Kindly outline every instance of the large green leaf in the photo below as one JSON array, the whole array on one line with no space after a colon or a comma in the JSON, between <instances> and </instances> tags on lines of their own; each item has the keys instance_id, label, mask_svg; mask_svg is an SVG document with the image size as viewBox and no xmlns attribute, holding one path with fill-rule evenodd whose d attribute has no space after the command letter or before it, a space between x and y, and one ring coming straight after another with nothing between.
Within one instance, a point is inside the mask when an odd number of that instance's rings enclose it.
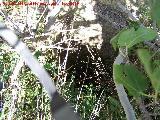
<instances>
[{"instance_id":1,"label":"large green leaf","mask_svg":"<svg viewBox=\"0 0 160 120\"><path fill-rule=\"evenodd\" d=\"M122 29L119 33L112 38L110 42L115 50L116 50L117 47L118 49L118 43L117 45L119 38L119 36L127 29Z\"/></svg>"},{"instance_id":2,"label":"large green leaf","mask_svg":"<svg viewBox=\"0 0 160 120\"><path fill-rule=\"evenodd\" d=\"M122 47L127 46L129 46L129 43L130 45L132 40L133 42L134 36L135 33L133 32L135 31L134 28L130 28L132 29L128 29L121 33L119 37L118 41L117 45L118 43L118 46Z\"/></svg>"},{"instance_id":3,"label":"large green leaf","mask_svg":"<svg viewBox=\"0 0 160 120\"><path fill-rule=\"evenodd\" d=\"M122 65L113 64L113 76L116 83L121 84L123 79L124 79L123 74L123 69Z\"/></svg>"},{"instance_id":4,"label":"large green leaf","mask_svg":"<svg viewBox=\"0 0 160 120\"><path fill-rule=\"evenodd\" d=\"M152 0L151 7L151 16L154 21L157 21L155 22L159 25L157 26L160 26L160 0Z\"/></svg>"},{"instance_id":5,"label":"large green leaf","mask_svg":"<svg viewBox=\"0 0 160 120\"><path fill-rule=\"evenodd\" d=\"M150 53L145 49L140 49L138 51L137 50L138 56L141 62L144 66L144 68L148 75L151 76L151 75L153 71L153 70L152 66L153 68L152 63L152 58Z\"/></svg>"},{"instance_id":6,"label":"large green leaf","mask_svg":"<svg viewBox=\"0 0 160 120\"><path fill-rule=\"evenodd\" d=\"M136 97L137 97L139 96L141 92L143 92L147 89L148 85L148 81L143 73L142 73L138 70L132 65L125 65L124 67L124 71L126 78L125 82L124 80L123 83L126 88L127 88L130 93L131 94Z\"/></svg>"},{"instance_id":7,"label":"large green leaf","mask_svg":"<svg viewBox=\"0 0 160 120\"><path fill-rule=\"evenodd\" d=\"M143 73L142 73L138 70L132 65L114 65L114 67L115 71L114 69L115 74L114 72L115 79L117 82L123 84L127 90L128 90L131 95L135 97L139 97L143 91L144 92L147 89L148 85L148 81Z\"/></svg>"},{"instance_id":8,"label":"large green leaf","mask_svg":"<svg viewBox=\"0 0 160 120\"><path fill-rule=\"evenodd\" d=\"M123 32L120 36L118 41L118 45L120 46L124 46L128 48L130 48L138 43L145 41L153 40L156 36L157 35L155 31L149 28L144 27L140 27L136 30L136 32L134 28L129 29Z\"/></svg>"},{"instance_id":9,"label":"large green leaf","mask_svg":"<svg viewBox=\"0 0 160 120\"><path fill-rule=\"evenodd\" d=\"M160 66L160 62L159 60L157 61L152 60L151 58L152 54L150 54L148 50L143 49L139 49L138 51L138 55L140 60L143 65L145 70L151 81L153 87L156 92L160 92L160 68L159 64Z\"/></svg>"},{"instance_id":10,"label":"large green leaf","mask_svg":"<svg viewBox=\"0 0 160 120\"><path fill-rule=\"evenodd\" d=\"M149 41L154 39L157 35L157 33L153 30L149 28L143 27L139 27L136 31L135 28L132 28L123 30L119 33L113 38L112 37L111 42L114 48L121 47L125 47L130 48L135 45L141 42L145 41Z\"/></svg>"}]
</instances>

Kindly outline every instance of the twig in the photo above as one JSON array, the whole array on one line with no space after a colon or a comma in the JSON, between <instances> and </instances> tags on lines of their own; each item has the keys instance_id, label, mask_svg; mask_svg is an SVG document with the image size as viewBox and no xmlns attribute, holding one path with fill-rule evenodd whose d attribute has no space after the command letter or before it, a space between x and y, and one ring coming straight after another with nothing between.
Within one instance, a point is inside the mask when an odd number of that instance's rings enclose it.
<instances>
[{"instance_id":1,"label":"twig","mask_svg":"<svg viewBox=\"0 0 160 120\"><path fill-rule=\"evenodd\" d=\"M11 105L9 110L8 119L8 120L12 120L12 117L15 111L15 101L17 100L17 96L18 92L17 94L18 90L17 91L18 87L17 89L18 85L17 83L19 83L15 80L17 80L17 77L23 65L24 62L21 58L21 61L20 59L18 63L17 61L17 64L15 68L11 77L11 86L13 87L12 90L12 100Z\"/></svg>"},{"instance_id":2,"label":"twig","mask_svg":"<svg viewBox=\"0 0 160 120\"><path fill-rule=\"evenodd\" d=\"M137 21L138 19L132 15L132 13L125 7L119 2L117 4L119 8L121 8L122 11L126 13L129 17L131 19L134 21Z\"/></svg>"},{"instance_id":3,"label":"twig","mask_svg":"<svg viewBox=\"0 0 160 120\"><path fill-rule=\"evenodd\" d=\"M147 120L151 120L151 118L149 112L147 111L143 101L141 100L139 101L140 103L139 107L142 113L143 117L143 119Z\"/></svg>"},{"instance_id":4,"label":"twig","mask_svg":"<svg viewBox=\"0 0 160 120\"><path fill-rule=\"evenodd\" d=\"M160 104L158 103L150 103L145 106L146 107L156 106L160 107Z\"/></svg>"},{"instance_id":5,"label":"twig","mask_svg":"<svg viewBox=\"0 0 160 120\"><path fill-rule=\"evenodd\" d=\"M7 21L12 23L13 24L14 30L20 34L22 33L22 31L19 27L19 26L14 23L12 19L13 18L8 17L5 12L0 9L0 13Z\"/></svg>"},{"instance_id":6,"label":"twig","mask_svg":"<svg viewBox=\"0 0 160 120\"><path fill-rule=\"evenodd\" d=\"M153 116L160 116L160 113L151 113L148 115Z\"/></svg>"},{"instance_id":7,"label":"twig","mask_svg":"<svg viewBox=\"0 0 160 120\"><path fill-rule=\"evenodd\" d=\"M52 11L49 12L46 18L46 23L45 30L43 31L47 32L50 28L53 24L54 26L55 21L55 17L60 11L62 6L61 5L57 5L56 5L54 9L51 10L52 9L48 8ZM57 0L59 4L61 3L61 0Z\"/></svg>"},{"instance_id":8,"label":"twig","mask_svg":"<svg viewBox=\"0 0 160 120\"><path fill-rule=\"evenodd\" d=\"M101 94L98 100L95 104L91 114L90 117L90 119L88 120L95 120L96 117L99 113L101 109L104 105L104 104L103 100L104 102L104 96L103 98L104 89L101 93ZM103 103L102 103L102 102L103 102Z\"/></svg>"},{"instance_id":9,"label":"twig","mask_svg":"<svg viewBox=\"0 0 160 120\"><path fill-rule=\"evenodd\" d=\"M48 49L53 48L51 49L56 49L61 50L59 49L64 50L68 50L66 51L73 50L78 50L78 48L68 48L70 47L66 48L58 46L50 45L48 46L39 46L38 48L44 49Z\"/></svg>"}]
</instances>

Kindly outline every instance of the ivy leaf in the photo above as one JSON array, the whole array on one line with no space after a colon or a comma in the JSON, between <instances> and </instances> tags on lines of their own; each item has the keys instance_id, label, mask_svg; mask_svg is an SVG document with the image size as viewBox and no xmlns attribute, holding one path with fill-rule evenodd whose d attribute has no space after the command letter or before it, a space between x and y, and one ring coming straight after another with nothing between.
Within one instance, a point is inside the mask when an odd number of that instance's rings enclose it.
<instances>
[{"instance_id":1,"label":"ivy leaf","mask_svg":"<svg viewBox=\"0 0 160 120\"><path fill-rule=\"evenodd\" d=\"M147 89L148 85L148 81L143 73L142 73L138 70L137 70L135 66L131 65L127 65L129 64L125 65L116 65L115 69L118 68L116 71L117 71L116 74L118 73L119 74L115 76L117 77L115 77L117 81L125 86L125 87L129 92L132 96L136 97L136 98L140 96L142 92L143 92ZM123 71L118 71L121 70Z\"/></svg>"},{"instance_id":2,"label":"ivy leaf","mask_svg":"<svg viewBox=\"0 0 160 120\"><path fill-rule=\"evenodd\" d=\"M156 21L157 24L160 28L160 13L159 15L160 11L160 0L153 0L151 4L151 9L150 14L151 12L151 18Z\"/></svg>"},{"instance_id":3,"label":"ivy leaf","mask_svg":"<svg viewBox=\"0 0 160 120\"><path fill-rule=\"evenodd\" d=\"M143 27L139 27L136 31L135 28L131 27L133 28L127 29L125 29L123 30L114 37L111 39L111 43L115 50L118 47L125 47L130 48L139 43L145 41L149 41L154 39L157 35L157 33L153 30L149 28Z\"/></svg>"}]
</instances>

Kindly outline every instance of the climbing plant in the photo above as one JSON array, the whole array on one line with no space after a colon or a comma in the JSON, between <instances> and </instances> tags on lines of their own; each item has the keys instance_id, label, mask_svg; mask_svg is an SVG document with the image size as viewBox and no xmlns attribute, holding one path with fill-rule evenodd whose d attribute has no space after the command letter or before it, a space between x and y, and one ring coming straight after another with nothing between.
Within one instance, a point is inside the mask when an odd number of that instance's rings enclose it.
<instances>
[{"instance_id":1,"label":"climbing plant","mask_svg":"<svg viewBox=\"0 0 160 120\"><path fill-rule=\"evenodd\" d=\"M159 60L160 56L159 51L159 44L158 46L154 46L159 39L158 31L160 18L159 17L160 7L159 5L160 1L158 0L153 0L150 4L150 15L152 19L153 27L151 25L150 27L146 26L146 27L142 24L140 23L138 27L136 26L131 27L133 28L124 29L117 34L113 39L112 37L111 44L113 45L114 49L119 49L119 54L121 54L121 58L119 64L115 62L113 66L114 75L114 79L116 84L122 84L127 90L128 96L133 96L141 112L141 117L141 118L146 119L159 119L159 109L158 105L156 108L156 106L159 102L159 94L160 82L159 77L160 79L159 73L160 75ZM136 119L132 115L126 112L126 116L129 118ZM153 107L154 105L154 110L148 110ZM137 114L134 112L132 112L132 114ZM123 101L121 101L121 102L123 106ZM140 118L140 116L137 116L137 118ZM134 50L134 56L133 53L133 48ZM134 57L134 61L132 60ZM124 105L124 109L126 109ZM117 60L119 56L118 55Z\"/></svg>"}]
</instances>

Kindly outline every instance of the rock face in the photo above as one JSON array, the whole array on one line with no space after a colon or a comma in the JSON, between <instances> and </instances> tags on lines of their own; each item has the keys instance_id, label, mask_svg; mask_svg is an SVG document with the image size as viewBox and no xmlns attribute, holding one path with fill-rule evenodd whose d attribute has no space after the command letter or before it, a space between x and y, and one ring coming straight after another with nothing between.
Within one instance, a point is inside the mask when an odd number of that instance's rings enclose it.
<instances>
[{"instance_id":1,"label":"rock face","mask_svg":"<svg viewBox=\"0 0 160 120\"><path fill-rule=\"evenodd\" d=\"M127 23L126 19L127 17L119 7L109 4L108 5L98 2L97 2L94 7L94 10L97 16L97 20L101 23L107 25L107 23L110 27L108 28L114 29L118 29L116 30L126 27Z\"/></svg>"},{"instance_id":2,"label":"rock face","mask_svg":"<svg viewBox=\"0 0 160 120\"><path fill-rule=\"evenodd\" d=\"M69 54L67 63L68 73L73 73L75 77L74 79L75 81L76 87L80 87L83 85L89 85L91 84L96 87L97 91L101 92L100 91L105 88L110 91L114 91L114 84L112 80L112 66L117 53L113 49L111 44L110 43L111 38L115 36L121 29L127 26L127 18L125 14L118 7L111 5L107 5L100 2L97 2L94 6L94 11L96 15L96 20L93 22L96 24L100 24L101 28L99 32L101 31L101 35L97 34L97 38L95 37L90 37L86 40L82 39L82 42L75 45L78 49L78 50L74 52L70 52ZM89 36L95 32L93 30L90 34L86 32L91 31L90 28L93 29L93 27L94 27L97 31L96 25L92 25L94 26L92 27L84 26L84 28L82 28L82 33L84 37ZM95 41L95 40L100 42L101 46L102 47L94 47L90 45L91 41ZM83 41L87 41L86 42L84 45ZM82 37L82 34L81 36L79 32L78 34ZM110 93L108 95L112 93L108 92Z\"/></svg>"},{"instance_id":3,"label":"rock face","mask_svg":"<svg viewBox=\"0 0 160 120\"><path fill-rule=\"evenodd\" d=\"M122 29L126 27L127 27L127 17L121 10L121 9L116 6L110 5L109 4L107 5L100 2L97 2L94 7L94 10L96 14L97 20L101 25L102 27L102 37L103 41L100 52L101 56L103 61L106 66L106 67L111 73L110 72L111 76L109 77L112 77L112 66L114 59L116 55L116 53L113 49L111 44L110 43L111 38L112 38Z\"/></svg>"}]
</instances>

